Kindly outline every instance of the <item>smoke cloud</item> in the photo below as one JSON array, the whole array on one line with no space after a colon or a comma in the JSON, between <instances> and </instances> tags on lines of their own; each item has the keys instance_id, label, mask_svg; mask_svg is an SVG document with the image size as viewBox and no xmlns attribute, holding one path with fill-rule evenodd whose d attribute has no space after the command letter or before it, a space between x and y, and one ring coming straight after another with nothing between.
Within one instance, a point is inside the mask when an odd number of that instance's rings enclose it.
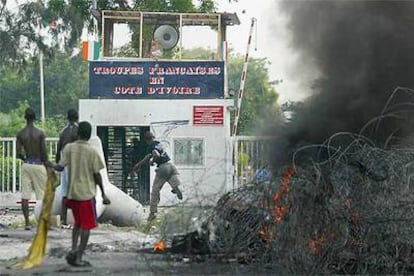
<instances>
[{"instance_id":1,"label":"smoke cloud","mask_svg":"<svg viewBox=\"0 0 414 276\"><path fill-rule=\"evenodd\" d=\"M364 128L364 135L368 136L379 146L393 142L410 134L413 126L409 119L412 114L402 103L413 103L414 97L407 90L398 92L392 99L390 106L397 106L392 112L400 117L384 118L369 127L363 128L371 120L380 115L392 92L398 87L414 88L414 1L284 1L279 3L281 8L289 17L288 26L292 33L292 47L300 53L304 64L313 63L320 76L309 89L312 90L312 96L299 106L291 122L272 131L277 133L278 137L274 144L273 162L280 163L298 147L302 145L321 143L337 132L349 132L358 133Z\"/></svg>"}]
</instances>

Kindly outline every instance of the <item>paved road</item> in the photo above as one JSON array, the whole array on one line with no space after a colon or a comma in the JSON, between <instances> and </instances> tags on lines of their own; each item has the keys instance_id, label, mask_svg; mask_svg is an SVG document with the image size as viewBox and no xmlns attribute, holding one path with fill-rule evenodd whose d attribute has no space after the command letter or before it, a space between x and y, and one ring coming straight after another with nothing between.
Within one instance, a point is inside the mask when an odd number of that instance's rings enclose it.
<instances>
[{"instance_id":1,"label":"paved road","mask_svg":"<svg viewBox=\"0 0 414 276\"><path fill-rule=\"evenodd\" d=\"M28 250L36 230L27 231L22 228L15 229L5 228L0 228L0 275L266 275L275 275L274 272L259 272L253 267L235 262L231 262L204 257L191 259L185 258L181 255L166 253L155 253L152 249L157 237L144 234L135 230L101 226L99 228L91 232L90 243L86 251L85 257L93 266L85 268L76 268L68 265L64 259L70 247L71 241L71 230L54 228L48 232L47 254L40 266L29 270L18 270L9 268L20 259L26 256Z\"/></svg>"}]
</instances>

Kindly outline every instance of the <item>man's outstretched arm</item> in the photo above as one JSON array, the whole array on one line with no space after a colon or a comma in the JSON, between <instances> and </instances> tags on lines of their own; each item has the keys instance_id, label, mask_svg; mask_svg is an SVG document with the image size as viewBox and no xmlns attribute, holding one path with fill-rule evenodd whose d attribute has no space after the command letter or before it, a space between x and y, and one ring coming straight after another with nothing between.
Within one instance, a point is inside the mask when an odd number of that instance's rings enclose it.
<instances>
[{"instance_id":1,"label":"man's outstretched arm","mask_svg":"<svg viewBox=\"0 0 414 276\"><path fill-rule=\"evenodd\" d=\"M151 159L152 155L151 153L149 154L148 154L140 161L136 164L134 165L133 170L135 172L139 171L142 165L146 163Z\"/></svg>"},{"instance_id":2,"label":"man's outstretched arm","mask_svg":"<svg viewBox=\"0 0 414 276\"><path fill-rule=\"evenodd\" d=\"M50 161L49 160L47 161L43 164L47 167L53 168L55 170L60 172L64 170L64 166L59 163L55 164L54 164Z\"/></svg>"}]
</instances>

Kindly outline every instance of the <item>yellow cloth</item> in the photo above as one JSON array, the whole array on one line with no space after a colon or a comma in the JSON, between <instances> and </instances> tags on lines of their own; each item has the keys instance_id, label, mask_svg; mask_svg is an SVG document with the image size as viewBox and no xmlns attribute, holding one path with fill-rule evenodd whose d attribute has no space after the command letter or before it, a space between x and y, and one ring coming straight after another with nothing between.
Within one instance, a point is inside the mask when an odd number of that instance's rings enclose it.
<instances>
[{"instance_id":1,"label":"yellow cloth","mask_svg":"<svg viewBox=\"0 0 414 276\"><path fill-rule=\"evenodd\" d=\"M40 265L46 252L47 237L47 233L50 223L50 219L51 211L53 203L55 191L58 181L57 176L53 169L47 168L47 176L46 187L41 210L39 221L37 227L37 231L30 246L28 256L14 265L13 268L29 269L36 266Z\"/></svg>"}]
</instances>

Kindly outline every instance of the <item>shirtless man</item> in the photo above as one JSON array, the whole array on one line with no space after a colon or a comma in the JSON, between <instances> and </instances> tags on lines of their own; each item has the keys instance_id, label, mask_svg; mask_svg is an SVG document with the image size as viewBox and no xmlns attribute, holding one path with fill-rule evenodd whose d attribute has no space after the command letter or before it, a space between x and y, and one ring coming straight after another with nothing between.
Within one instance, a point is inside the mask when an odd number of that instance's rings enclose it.
<instances>
[{"instance_id":1,"label":"shirtless man","mask_svg":"<svg viewBox=\"0 0 414 276\"><path fill-rule=\"evenodd\" d=\"M31 195L34 189L37 200L42 200L44 193L47 177L46 167L44 165L47 160L45 137L44 131L36 127L34 123L36 115L33 109L27 108L24 117L26 120L26 126L17 133L17 144L16 148L17 152L17 157L21 159L23 162L21 170L21 192L22 190L21 199L21 206L25 221L25 229L30 231L29 211L29 207L28 203L31 198Z\"/></svg>"},{"instance_id":2,"label":"shirtless man","mask_svg":"<svg viewBox=\"0 0 414 276\"><path fill-rule=\"evenodd\" d=\"M59 139L57 146L56 159L56 163L59 163L61 156L62 151L66 144L76 141L78 138L78 112L73 109L69 109L67 113L67 117L68 123L66 127L64 128L60 134ZM68 177L68 168L66 167L61 173L60 178L62 198L61 217L61 224L63 228L70 228L67 222L67 208L65 203L67 194L69 180Z\"/></svg>"}]
</instances>

